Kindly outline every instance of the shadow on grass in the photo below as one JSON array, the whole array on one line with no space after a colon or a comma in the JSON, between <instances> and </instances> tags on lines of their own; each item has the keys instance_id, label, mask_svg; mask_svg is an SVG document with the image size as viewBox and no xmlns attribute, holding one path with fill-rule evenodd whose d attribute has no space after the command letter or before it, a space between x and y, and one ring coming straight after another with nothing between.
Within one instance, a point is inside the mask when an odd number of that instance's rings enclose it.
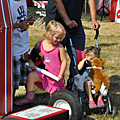
<instances>
[{"instance_id":1,"label":"shadow on grass","mask_svg":"<svg viewBox=\"0 0 120 120\"><path fill-rule=\"evenodd\" d=\"M46 92L42 93L36 93L35 96L34 102L40 104L48 105L49 97L50 99L50 94Z\"/></svg>"},{"instance_id":2,"label":"shadow on grass","mask_svg":"<svg viewBox=\"0 0 120 120\"><path fill-rule=\"evenodd\" d=\"M102 47L106 47L118 45L118 43L112 43L110 44L104 43L100 44L97 45L101 48ZM88 47L85 48L88 49Z\"/></svg>"},{"instance_id":3,"label":"shadow on grass","mask_svg":"<svg viewBox=\"0 0 120 120\"><path fill-rule=\"evenodd\" d=\"M109 44L103 43L98 45L101 47L104 46L111 46L118 45L118 43L113 43Z\"/></svg>"},{"instance_id":4,"label":"shadow on grass","mask_svg":"<svg viewBox=\"0 0 120 120\"><path fill-rule=\"evenodd\" d=\"M120 81L120 76L118 75L114 75L110 77L110 81L112 82L116 81Z\"/></svg>"},{"instance_id":5,"label":"shadow on grass","mask_svg":"<svg viewBox=\"0 0 120 120\"><path fill-rule=\"evenodd\" d=\"M109 78L111 83L110 82L109 92L110 93L108 93L113 107L114 106L118 109L116 110L120 110L120 100L119 102L120 98L120 86L119 88L120 84L120 76L118 75L114 75Z\"/></svg>"},{"instance_id":6,"label":"shadow on grass","mask_svg":"<svg viewBox=\"0 0 120 120\"><path fill-rule=\"evenodd\" d=\"M35 96L34 101L31 103L24 105L18 106L14 105L13 108L13 112L15 112L26 109L32 107L36 106L37 105L48 105L48 102L50 97L49 93L45 92L43 93L36 93ZM25 97L25 95L22 95L18 97L15 97L15 101Z\"/></svg>"},{"instance_id":7,"label":"shadow on grass","mask_svg":"<svg viewBox=\"0 0 120 120\"><path fill-rule=\"evenodd\" d=\"M84 26L83 27L83 28L89 30L94 29L89 27Z\"/></svg>"}]
</instances>

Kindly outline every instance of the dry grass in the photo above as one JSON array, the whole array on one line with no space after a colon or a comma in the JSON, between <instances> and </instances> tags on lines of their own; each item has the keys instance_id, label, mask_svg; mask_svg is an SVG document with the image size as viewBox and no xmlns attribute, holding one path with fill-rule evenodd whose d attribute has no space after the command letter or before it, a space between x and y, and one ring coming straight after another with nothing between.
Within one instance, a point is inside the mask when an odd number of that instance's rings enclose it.
<instances>
[{"instance_id":1,"label":"dry grass","mask_svg":"<svg viewBox=\"0 0 120 120\"><path fill-rule=\"evenodd\" d=\"M120 24L114 22L110 22L108 16L104 17L102 22L101 23L100 18L101 17L97 16L98 22L100 23L101 27L99 31L98 43L101 48L101 58L106 58L106 63L105 70L109 77L111 82L109 93L111 100L113 103L117 108L118 112L120 112L120 86L119 88L120 82L120 61L119 63L120 55L120 32L119 27L120 29ZM91 25L90 16L88 12L86 15L83 12L82 20L86 35L86 47L90 46L91 45L95 45L94 36L95 36L95 32L92 28L92 23ZM34 26L33 26L29 28L30 38L30 43L31 49L34 45L34 44L44 38L43 33L40 29ZM109 115L106 117L103 116L105 115L95 114L91 114L85 119L88 120L111 120L113 119L111 115ZM31 16L33 14L35 14L35 8L31 8L29 9L28 10L29 16ZM67 80L69 73L69 69L68 71L69 63L67 69L65 73L66 77L66 81ZM115 118L115 120L119 120L120 119L120 115L118 114ZM40 90L36 89L36 93L39 93L39 91ZM35 15L35 18L36 20L38 16ZM69 62L69 58L67 55L68 60ZM19 94L18 92L17 95ZM33 12L30 12L31 11ZM47 95L48 97L48 94Z\"/></svg>"}]
</instances>

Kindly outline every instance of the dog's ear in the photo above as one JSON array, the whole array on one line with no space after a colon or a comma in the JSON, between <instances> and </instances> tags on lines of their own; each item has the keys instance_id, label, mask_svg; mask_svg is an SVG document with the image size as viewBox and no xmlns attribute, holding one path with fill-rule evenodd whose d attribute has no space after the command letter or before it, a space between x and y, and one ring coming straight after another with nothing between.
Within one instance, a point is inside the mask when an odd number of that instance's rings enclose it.
<instances>
[{"instance_id":1,"label":"dog's ear","mask_svg":"<svg viewBox=\"0 0 120 120\"><path fill-rule=\"evenodd\" d=\"M102 65L104 66L106 62L106 59L102 59Z\"/></svg>"},{"instance_id":2,"label":"dog's ear","mask_svg":"<svg viewBox=\"0 0 120 120\"><path fill-rule=\"evenodd\" d=\"M95 61L99 58L96 57L92 59L94 60L92 61Z\"/></svg>"},{"instance_id":3,"label":"dog's ear","mask_svg":"<svg viewBox=\"0 0 120 120\"><path fill-rule=\"evenodd\" d=\"M36 50L36 48L34 48L30 51L33 52L37 51Z\"/></svg>"},{"instance_id":4,"label":"dog's ear","mask_svg":"<svg viewBox=\"0 0 120 120\"><path fill-rule=\"evenodd\" d=\"M31 52L33 52L33 55L35 53L39 53L39 49L33 48Z\"/></svg>"},{"instance_id":5,"label":"dog's ear","mask_svg":"<svg viewBox=\"0 0 120 120\"><path fill-rule=\"evenodd\" d=\"M31 57L30 56L28 53L28 50L25 54L24 52L24 58L29 61Z\"/></svg>"},{"instance_id":6,"label":"dog's ear","mask_svg":"<svg viewBox=\"0 0 120 120\"><path fill-rule=\"evenodd\" d=\"M42 52L39 52L39 57L40 55L42 60L43 59L43 55Z\"/></svg>"}]
</instances>

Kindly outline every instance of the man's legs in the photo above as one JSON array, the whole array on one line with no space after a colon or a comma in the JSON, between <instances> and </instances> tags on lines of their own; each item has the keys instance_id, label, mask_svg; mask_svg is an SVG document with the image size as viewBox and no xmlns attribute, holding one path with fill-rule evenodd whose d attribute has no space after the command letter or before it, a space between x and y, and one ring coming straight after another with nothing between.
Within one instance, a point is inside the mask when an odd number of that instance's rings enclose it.
<instances>
[{"instance_id":1,"label":"man's legs","mask_svg":"<svg viewBox=\"0 0 120 120\"><path fill-rule=\"evenodd\" d=\"M80 26L79 27L79 28L76 34L73 34L70 36L72 40L73 46L74 48L82 51L85 49L85 35L84 30L82 25ZM66 46L68 54L71 60L70 65L70 72L69 79L74 77L74 64L75 66L72 52L69 41L67 38ZM77 56L78 55L74 56L77 57Z\"/></svg>"}]
</instances>

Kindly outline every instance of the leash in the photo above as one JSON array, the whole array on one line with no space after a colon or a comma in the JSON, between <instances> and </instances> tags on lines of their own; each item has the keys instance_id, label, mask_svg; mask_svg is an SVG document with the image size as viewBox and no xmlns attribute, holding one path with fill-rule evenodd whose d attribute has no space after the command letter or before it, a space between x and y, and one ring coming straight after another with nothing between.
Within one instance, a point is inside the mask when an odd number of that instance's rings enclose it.
<instances>
[{"instance_id":1,"label":"leash","mask_svg":"<svg viewBox=\"0 0 120 120\"><path fill-rule=\"evenodd\" d=\"M99 30L97 28L95 38L94 39L96 43L96 47L98 48L98 46L97 39L99 34Z\"/></svg>"}]
</instances>

